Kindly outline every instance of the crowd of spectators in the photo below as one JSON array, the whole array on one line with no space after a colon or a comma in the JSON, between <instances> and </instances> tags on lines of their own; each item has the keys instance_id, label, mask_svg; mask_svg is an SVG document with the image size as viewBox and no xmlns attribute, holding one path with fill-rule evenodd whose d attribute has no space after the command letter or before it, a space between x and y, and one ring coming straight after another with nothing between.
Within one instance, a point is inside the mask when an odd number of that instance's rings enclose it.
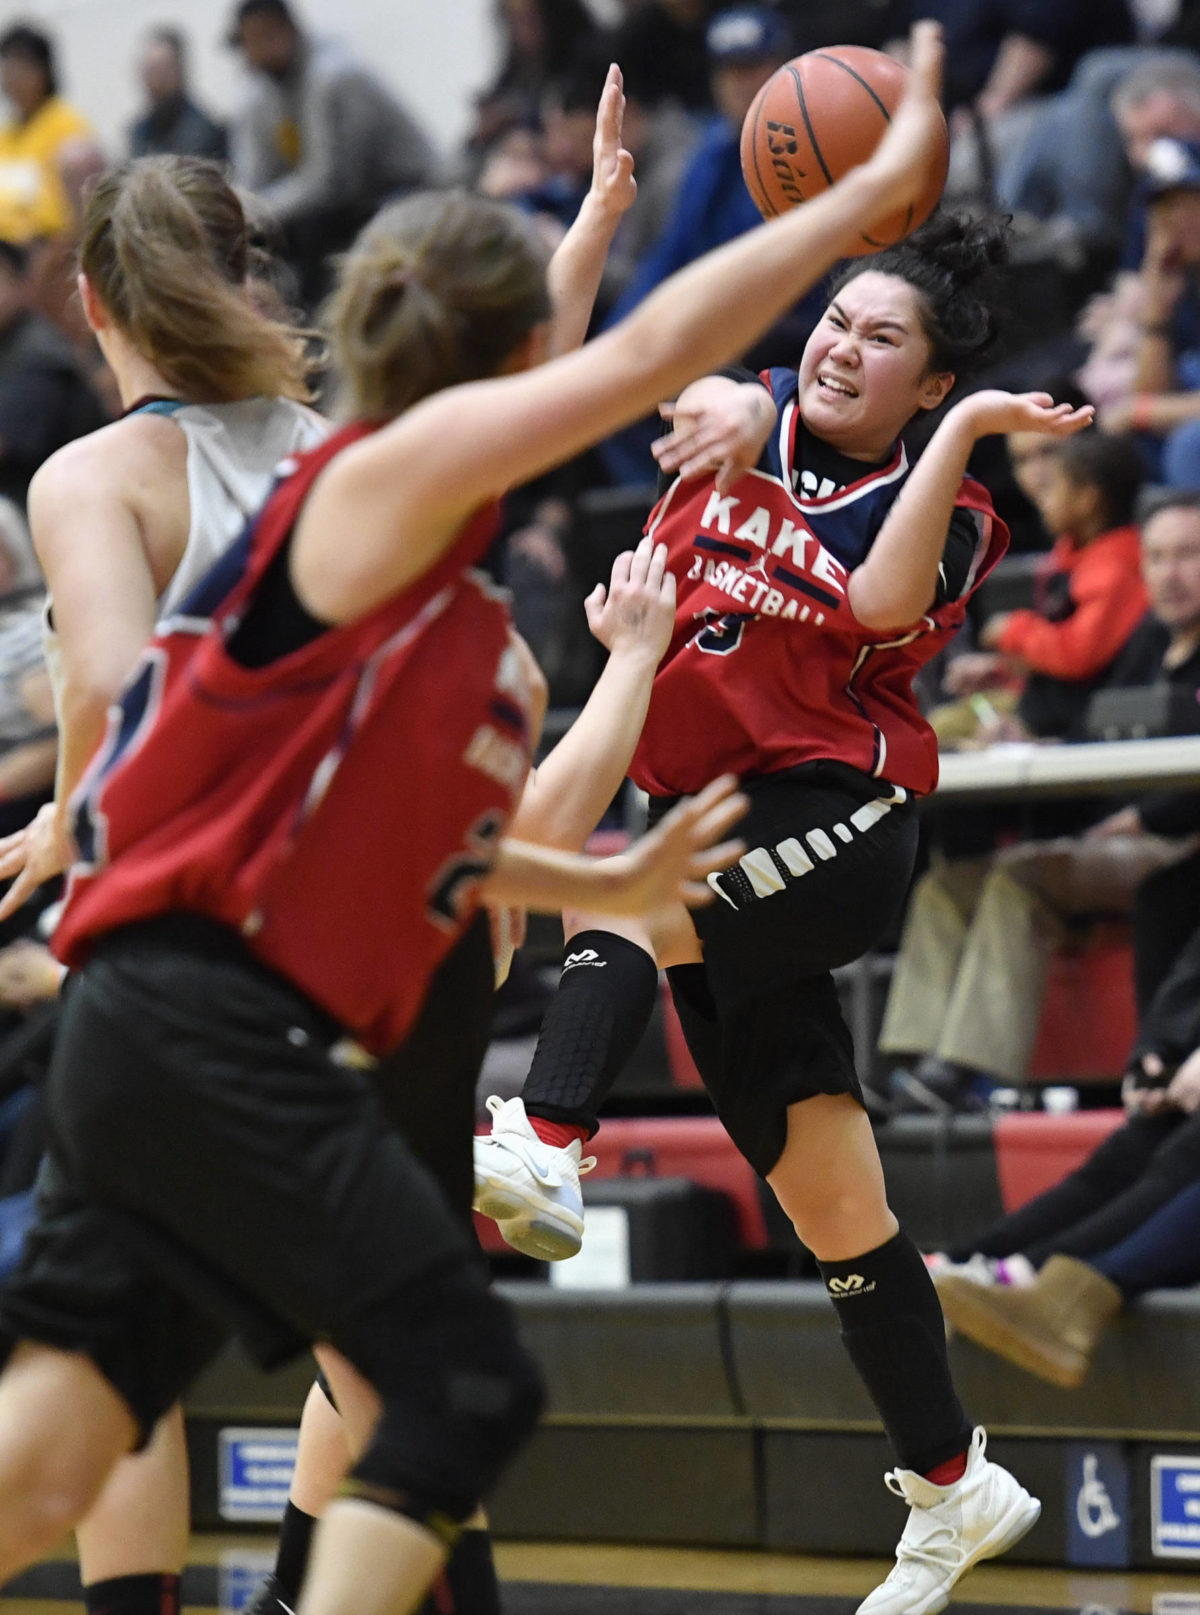
<instances>
[{"instance_id":1,"label":"crowd of spectators","mask_svg":"<svg viewBox=\"0 0 1200 1615\"><path fill-rule=\"evenodd\" d=\"M132 64L143 101L120 149L106 150L60 80L54 41L33 23L12 23L0 40L0 804L36 798L53 776L53 733L30 627L41 605L21 525L29 480L48 454L114 413L112 387L73 296L79 198L109 162L167 151L223 161L278 235L291 275L285 294L315 316L331 258L385 200L431 183L464 183L523 208L552 245L572 223L590 183L596 105L610 60L625 73L625 143L635 158L639 193L613 244L596 322L617 320L672 271L758 222L739 170L739 129L755 93L779 63L807 48L854 42L898 51L914 17L937 15L947 28L953 199L1012 213L1016 248L1010 280L1003 381L1097 404L1100 428L1063 445L1015 438L989 482L1025 546L1045 551L1028 603L971 621L928 695L944 747L1084 741L1096 692L1147 685L1200 690L1200 0L790 0L725 6L718 0L624 0L606 27L583 0L494 0L495 73L478 91L460 147L441 150L403 102L415 59L388 76L373 65L371 40L330 38L304 15L304 0L239 0L224 43L246 70L245 97L226 122L201 102L189 73L190 38L173 26L149 29ZM1140 1003L1146 1016L1173 963L1161 937L1180 935L1177 868L1199 867L1200 804L1194 796L1069 804L1022 815L934 810L928 815L930 861L910 901L880 1043L898 1069L893 1098L942 1110L985 1102L989 1086L1024 1083L1049 959L1094 916L1133 918ZM578 585L606 573L608 559L581 545L580 495L624 486L631 539L653 493L650 421L578 464L512 496L493 569L515 589L517 617L561 697L575 697L573 639L585 635ZM754 353L752 365L793 361L824 303L817 287ZM0 956L0 1001L25 1016L24 983L54 987L41 953ZM1071 319L1045 318L1021 291L1032 265L1052 278ZM1200 705L1176 704L1177 727L1200 732ZM1179 1089L1195 1111L1193 1075Z\"/></svg>"}]
</instances>

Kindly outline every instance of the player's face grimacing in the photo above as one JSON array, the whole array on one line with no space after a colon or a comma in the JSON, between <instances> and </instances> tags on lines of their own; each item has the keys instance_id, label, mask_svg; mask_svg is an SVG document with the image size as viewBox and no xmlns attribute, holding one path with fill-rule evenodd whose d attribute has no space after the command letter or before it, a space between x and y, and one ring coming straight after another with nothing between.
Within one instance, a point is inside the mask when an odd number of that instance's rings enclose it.
<instances>
[{"instance_id":1,"label":"player's face grimacing","mask_svg":"<svg viewBox=\"0 0 1200 1615\"><path fill-rule=\"evenodd\" d=\"M850 456L871 460L885 456L904 425L920 410L937 407L955 379L951 374L930 372L931 345L922 325L917 293L905 280L879 272L863 271L839 290L806 345L799 369L799 402L802 419L812 432Z\"/></svg>"}]
</instances>

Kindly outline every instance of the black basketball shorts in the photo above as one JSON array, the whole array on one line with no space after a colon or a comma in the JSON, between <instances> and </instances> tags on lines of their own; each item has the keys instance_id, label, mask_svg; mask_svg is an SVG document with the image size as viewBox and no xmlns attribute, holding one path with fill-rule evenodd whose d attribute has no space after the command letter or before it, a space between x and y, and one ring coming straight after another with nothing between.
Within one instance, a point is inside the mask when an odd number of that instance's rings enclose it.
<instances>
[{"instance_id":1,"label":"black basketball shorts","mask_svg":"<svg viewBox=\"0 0 1200 1615\"><path fill-rule=\"evenodd\" d=\"M426 1278L460 1269L484 1292L487 1273L431 1175L385 1119L370 1072L339 1061L340 1028L295 988L253 960L234 933L202 919L178 915L125 928L104 939L65 997L62 1029L47 1082L52 1144L41 1187L38 1219L18 1271L0 1297L0 1352L22 1337L88 1354L124 1398L145 1435L229 1334L237 1334L264 1367L282 1362L317 1339L331 1340L371 1383L387 1384L394 1349Z\"/></svg>"},{"instance_id":2,"label":"black basketball shorts","mask_svg":"<svg viewBox=\"0 0 1200 1615\"><path fill-rule=\"evenodd\" d=\"M717 901L692 915L704 952L704 966L675 968L667 973L690 1051L727 1131L760 1176L774 1168L786 1141L787 1107L816 1094L848 1093L862 1102L850 1033L841 1011L831 971L860 957L874 946L898 912L910 883L917 842L916 804L908 793L834 762L818 762L741 782L751 805L735 832L749 847L737 866L711 878ZM654 801L651 818L657 820L671 803Z\"/></svg>"}]
</instances>

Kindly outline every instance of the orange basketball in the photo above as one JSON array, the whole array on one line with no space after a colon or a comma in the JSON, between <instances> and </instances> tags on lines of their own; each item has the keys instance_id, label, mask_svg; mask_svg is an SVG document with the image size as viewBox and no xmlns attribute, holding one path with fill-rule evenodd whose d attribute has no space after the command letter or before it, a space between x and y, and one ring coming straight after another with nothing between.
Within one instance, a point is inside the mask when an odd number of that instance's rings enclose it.
<instances>
[{"instance_id":1,"label":"orange basketball","mask_svg":"<svg viewBox=\"0 0 1200 1615\"><path fill-rule=\"evenodd\" d=\"M903 93L909 70L888 55L867 47L845 46L814 50L781 66L759 91L744 121L741 138L741 164L748 189L763 216L769 218L815 197L871 155ZM876 221L849 255L864 255L899 241L926 219L942 196L948 168L949 140L943 121L943 137L931 166L928 182L918 202Z\"/></svg>"}]
</instances>

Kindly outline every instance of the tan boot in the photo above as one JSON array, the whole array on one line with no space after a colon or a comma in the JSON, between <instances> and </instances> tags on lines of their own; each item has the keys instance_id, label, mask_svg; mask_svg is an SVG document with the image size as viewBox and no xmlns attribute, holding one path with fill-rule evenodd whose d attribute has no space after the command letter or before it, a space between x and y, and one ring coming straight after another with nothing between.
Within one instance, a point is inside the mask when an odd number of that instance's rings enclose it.
<instances>
[{"instance_id":1,"label":"tan boot","mask_svg":"<svg viewBox=\"0 0 1200 1615\"><path fill-rule=\"evenodd\" d=\"M1086 1263L1063 1255L1049 1258L1034 1284L1024 1288L984 1287L953 1274L934 1280L947 1318L964 1335L1037 1376L1068 1389L1077 1387L1086 1376L1093 1350L1105 1327L1120 1310L1124 1300L1119 1289Z\"/></svg>"}]
</instances>

